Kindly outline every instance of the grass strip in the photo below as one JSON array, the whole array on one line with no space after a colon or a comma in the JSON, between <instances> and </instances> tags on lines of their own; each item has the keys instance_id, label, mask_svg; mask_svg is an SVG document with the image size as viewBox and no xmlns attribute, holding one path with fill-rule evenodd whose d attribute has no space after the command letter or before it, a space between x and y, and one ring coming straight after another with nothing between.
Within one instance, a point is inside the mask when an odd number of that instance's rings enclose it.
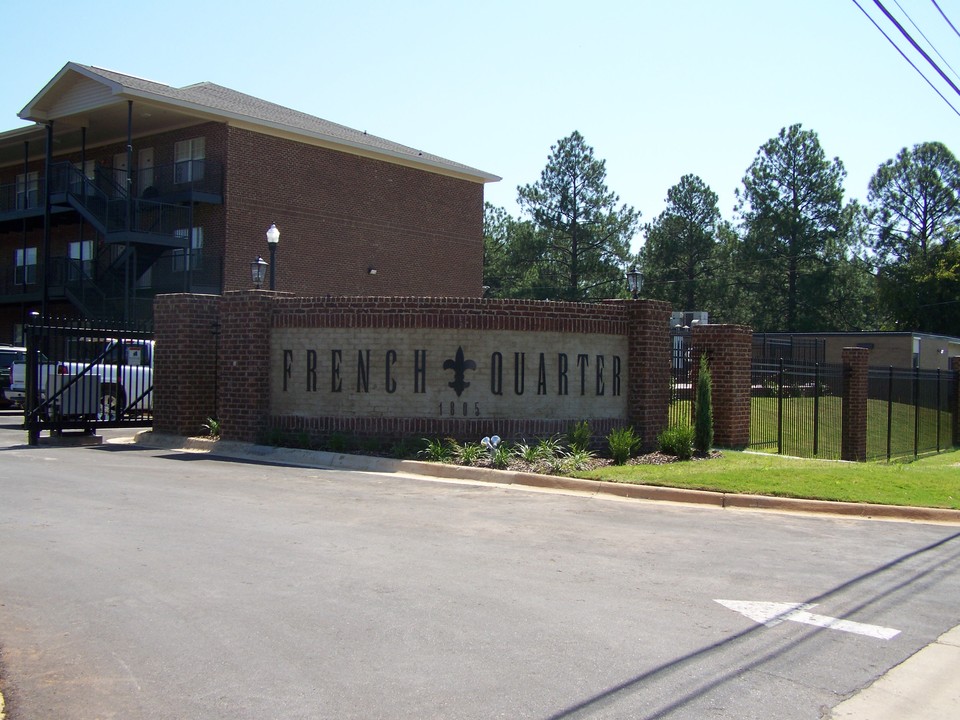
<instances>
[{"instance_id":1,"label":"grass strip","mask_svg":"<svg viewBox=\"0 0 960 720\"><path fill-rule=\"evenodd\" d=\"M724 450L720 458L704 461L678 462L661 465L638 465L610 466L575 473L576 477L615 482L693 489L799 498L937 508L960 509L960 449L905 462L880 462L852 463L787 457L767 454Z\"/></svg>"}]
</instances>

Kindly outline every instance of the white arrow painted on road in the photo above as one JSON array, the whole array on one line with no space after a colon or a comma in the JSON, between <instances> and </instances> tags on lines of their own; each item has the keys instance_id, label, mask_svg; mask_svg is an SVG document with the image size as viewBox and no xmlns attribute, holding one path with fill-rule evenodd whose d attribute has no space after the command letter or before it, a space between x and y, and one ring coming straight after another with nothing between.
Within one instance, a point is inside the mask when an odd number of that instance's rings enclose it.
<instances>
[{"instance_id":1,"label":"white arrow painted on road","mask_svg":"<svg viewBox=\"0 0 960 720\"><path fill-rule=\"evenodd\" d=\"M815 614L808 612L817 605L815 604L723 600L719 599L714 601L759 623L773 627L785 621L789 621L868 636L888 640L899 634L899 630L880 626L861 623Z\"/></svg>"}]
</instances>

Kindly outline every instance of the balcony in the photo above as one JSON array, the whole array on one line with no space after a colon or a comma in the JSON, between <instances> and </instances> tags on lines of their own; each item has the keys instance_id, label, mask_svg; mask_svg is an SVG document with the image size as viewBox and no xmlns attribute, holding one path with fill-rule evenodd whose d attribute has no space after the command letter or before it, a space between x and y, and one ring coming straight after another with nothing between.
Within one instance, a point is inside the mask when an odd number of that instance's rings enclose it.
<instances>
[{"instance_id":1,"label":"balcony","mask_svg":"<svg viewBox=\"0 0 960 720\"><path fill-rule=\"evenodd\" d=\"M172 163L142 170L137 173L135 193L140 198L168 203L185 203L194 202L210 204L223 204L223 168L220 162L204 159Z\"/></svg>"},{"instance_id":2,"label":"balcony","mask_svg":"<svg viewBox=\"0 0 960 720\"><path fill-rule=\"evenodd\" d=\"M43 178L26 182L19 182L0 185L0 220L14 220L42 216L44 212L44 202L45 182Z\"/></svg>"},{"instance_id":3,"label":"balcony","mask_svg":"<svg viewBox=\"0 0 960 720\"><path fill-rule=\"evenodd\" d=\"M223 204L223 168L221 162L203 159L187 161L158 166L135 173L136 182L133 190L131 231L137 233L167 234L166 228L186 227L186 210L180 215L170 207L190 203ZM78 204L84 206L92 216L92 221L106 233L126 231L126 214L128 210L128 185L129 173L96 165L93 178L87 177L71 164L60 162L51 167L51 210L55 213L67 212L72 208L82 211ZM0 222L43 216L46 178L0 185Z\"/></svg>"},{"instance_id":4,"label":"balcony","mask_svg":"<svg viewBox=\"0 0 960 720\"><path fill-rule=\"evenodd\" d=\"M152 313L150 306L154 296L165 293L190 292L220 295L222 288L223 260L221 256L194 250L160 249L158 256L143 253L103 252L97 259L82 261L65 257L54 257L50 261L47 290L48 298L53 301L66 300L78 307L86 316L105 319L124 317L124 303L133 304L138 308L138 317L149 317ZM37 303L42 300L44 267L42 263L24 266L0 264L0 303Z\"/></svg>"}]
</instances>

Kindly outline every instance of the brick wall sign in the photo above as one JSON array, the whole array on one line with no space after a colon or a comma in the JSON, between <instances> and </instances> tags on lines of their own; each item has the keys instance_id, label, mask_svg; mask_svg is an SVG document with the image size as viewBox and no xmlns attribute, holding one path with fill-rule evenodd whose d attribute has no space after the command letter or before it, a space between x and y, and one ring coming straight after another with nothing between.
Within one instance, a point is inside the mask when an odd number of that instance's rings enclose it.
<instances>
[{"instance_id":1,"label":"brick wall sign","mask_svg":"<svg viewBox=\"0 0 960 720\"><path fill-rule=\"evenodd\" d=\"M515 418L524 416L584 419L627 418L627 337L620 335L543 332L367 328L320 329L278 328L271 335L270 378L271 415L333 415L351 417Z\"/></svg>"},{"instance_id":2,"label":"brick wall sign","mask_svg":"<svg viewBox=\"0 0 960 720\"><path fill-rule=\"evenodd\" d=\"M264 291L238 291L221 296L167 295L156 299L157 343L175 347L177 355L193 358L188 373L169 356L168 369L157 367L155 430L190 434L215 412L220 418L223 439L256 442L275 432L318 438L339 434L383 440L431 437L474 441L494 432L510 441L540 439L567 432L575 421L588 420L596 440L615 427L633 425L647 449L655 446L657 434L666 426L669 397L669 304L656 301L614 301L592 304L542 301L391 297L298 297ZM198 408L196 398L207 398L208 408Z\"/></svg>"}]
</instances>

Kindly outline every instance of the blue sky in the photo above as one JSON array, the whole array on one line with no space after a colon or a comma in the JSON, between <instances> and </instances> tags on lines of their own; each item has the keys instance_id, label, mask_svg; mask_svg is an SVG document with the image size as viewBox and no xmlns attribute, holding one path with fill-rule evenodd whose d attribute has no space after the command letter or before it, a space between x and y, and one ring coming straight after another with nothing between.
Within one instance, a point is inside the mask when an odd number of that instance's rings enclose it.
<instances>
[{"instance_id":1,"label":"blue sky","mask_svg":"<svg viewBox=\"0 0 960 720\"><path fill-rule=\"evenodd\" d=\"M663 210L666 191L686 173L697 174L718 193L723 217L734 220L734 192L762 143L795 122L817 132L827 154L845 162L847 197L864 200L870 175L903 147L938 139L960 155L960 118L903 60L851 0L729 0L538 1L534 0L329 2L322 0L139 3L90 0L84 4L55 0L42 7L17 2L4 8L4 26L23 28L18 41L0 45L0 130L22 126L16 114L68 60L95 65L178 86L209 81L483 169L504 179L486 187L486 199L517 216L516 187L537 181L553 144L577 129L607 164L607 184L650 222ZM960 68L960 40L929 0L882 0L891 12L903 17L897 1L954 67ZM960 28L960 2L937 0L950 19ZM857 0L890 33L896 33L871 0ZM936 86L960 110L960 97L939 79Z\"/></svg>"}]
</instances>

